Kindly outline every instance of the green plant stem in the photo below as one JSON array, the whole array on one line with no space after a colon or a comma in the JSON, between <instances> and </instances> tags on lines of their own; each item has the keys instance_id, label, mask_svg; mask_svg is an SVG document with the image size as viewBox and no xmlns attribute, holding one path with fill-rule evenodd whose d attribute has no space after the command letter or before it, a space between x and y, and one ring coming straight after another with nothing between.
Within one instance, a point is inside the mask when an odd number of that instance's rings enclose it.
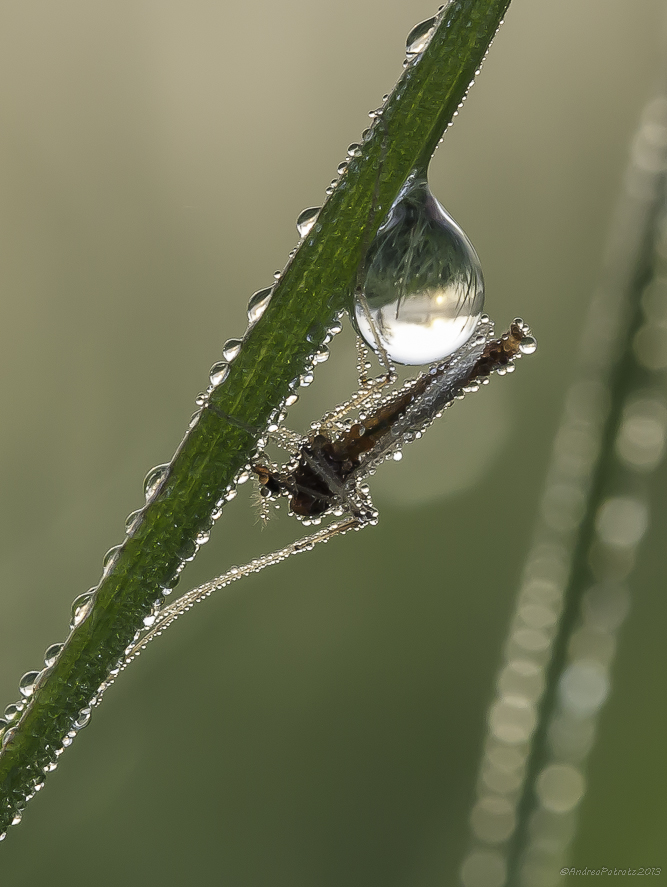
<instances>
[{"instance_id":1,"label":"green plant stem","mask_svg":"<svg viewBox=\"0 0 667 887\"><path fill-rule=\"evenodd\" d=\"M70 727L117 663L185 559L192 555L197 534L210 528L211 517L223 492L253 453L257 439L324 338L336 314L348 307L364 251L412 169L426 166L481 63L511 0L452 0L422 56L405 69L359 157L352 159L338 186L321 210L316 228L305 239L274 290L268 309L248 333L224 383L210 397L211 410L205 408L176 451L165 481L144 512L140 524L126 540L98 588L91 612L70 635L54 666L43 673L26 709L8 734L0 758L0 832L4 831L43 778L44 767L54 760Z\"/></svg>"}]
</instances>

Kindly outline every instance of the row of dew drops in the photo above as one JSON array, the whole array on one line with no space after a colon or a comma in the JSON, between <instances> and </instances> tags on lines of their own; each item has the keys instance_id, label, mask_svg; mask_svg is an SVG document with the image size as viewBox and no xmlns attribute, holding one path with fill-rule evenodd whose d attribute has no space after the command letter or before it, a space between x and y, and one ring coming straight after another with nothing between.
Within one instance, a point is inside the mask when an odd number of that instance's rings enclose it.
<instances>
[{"instance_id":1,"label":"row of dew drops","mask_svg":"<svg viewBox=\"0 0 667 887\"><path fill-rule=\"evenodd\" d=\"M0 822L7 820L4 814L9 812L9 824L16 825L20 822L25 804L43 787L46 774L56 769L58 758L90 720L93 707L100 703L102 694L126 663L123 656L88 705L80 710L57 745L45 745L40 761L36 762L30 790L24 795L6 801L6 810L0 810ZM20 700L6 707L0 721L1 748L5 748L17 734L17 724L35 692L45 681L53 669L65 643L55 643L45 651L43 669L25 672L19 683ZM314 366L329 359L328 343L342 330L340 313L327 330L313 329L307 337L319 348L314 351L303 372L290 383L290 393L270 418L267 433L276 432L285 415L284 410L298 401L297 389L312 384ZM208 541L213 523L221 516L224 504L236 497L236 486L248 481L251 467L247 465L237 473L233 483L226 487L213 510L208 528L200 532L196 539L187 543L179 554L181 560L168 587L162 587L162 595L168 596L177 583L185 564L193 559L201 545ZM211 366L208 389L196 397L198 409L193 415L190 426L194 426L202 412L207 407L211 393L227 379L231 364L241 351L244 340L232 338L226 341L222 350L222 360ZM156 497L169 475L170 463L154 466L144 480L145 505L128 516L125 526L126 538L131 537L141 522L146 508ZM405 68L416 62L427 47L446 6L441 6L435 16L417 24L407 36ZM373 122L362 134L362 144L354 143L347 148L347 158L338 167L338 175L325 190L330 197L338 187L344 187L344 176L350 164L362 155L362 145L371 139L389 96L385 94L382 106L368 113ZM275 271L275 283L254 293L247 304L248 332L254 327L268 307L275 286L285 272ZM70 631L77 629L92 611L99 584L76 598L72 605ZM296 228L303 244L311 233L316 234L322 229L317 220L321 207L307 207L296 219ZM111 571L122 548L122 544L110 549L104 557L101 582ZM160 599L143 621L145 630L154 624L162 605ZM138 631L126 652L132 649L143 631ZM297 252L296 247L290 252L287 268ZM266 445L265 438L256 442L259 449ZM0 831L0 842L6 837L6 831Z\"/></svg>"}]
</instances>

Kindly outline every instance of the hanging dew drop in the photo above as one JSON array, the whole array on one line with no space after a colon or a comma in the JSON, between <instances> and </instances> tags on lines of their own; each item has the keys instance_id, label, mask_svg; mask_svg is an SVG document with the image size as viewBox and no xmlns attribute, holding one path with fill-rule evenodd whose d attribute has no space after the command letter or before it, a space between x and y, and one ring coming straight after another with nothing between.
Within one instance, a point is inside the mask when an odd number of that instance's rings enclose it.
<instances>
[{"instance_id":1,"label":"hanging dew drop","mask_svg":"<svg viewBox=\"0 0 667 887\"><path fill-rule=\"evenodd\" d=\"M377 336L391 359L399 364L424 365L442 359L459 349L472 335L480 318L484 300L484 286L481 266L475 250L464 232L431 194L425 176L414 174L406 183L368 250L361 295L355 297L355 321L360 334L371 348L378 350Z\"/></svg>"},{"instance_id":2,"label":"hanging dew drop","mask_svg":"<svg viewBox=\"0 0 667 887\"><path fill-rule=\"evenodd\" d=\"M427 47L434 32L437 22L437 17L432 17L417 24L409 33L406 42L406 60L411 61L422 52Z\"/></svg>"},{"instance_id":3,"label":"hanging dew drop","mask_svg":"<svg viewBox=\"0 0 667 887\"><path fill-rule=\"evenodd\" d=\"M314 226L321 208L322 207L308 207L301 212L297 218L296 223L297 230L300 237L305 238L310 232Z\"/></svg>"},{"instance_id":4,"label":"hanging dew drop","mask_svg":"<svg viewBox=\"0 0 667 887\"><path fill-rule=\"evenodd\" d=\"M272 292L272 288L268 287L255 292L249 299L247 310L248 319L251 324L255 323L261 318L269 303Z\"/></svg>"},{"instance_id":5,"label":"hanging dew drop","mask_svg":"<svg viewBox=\"0 0 667 887\"><path fill-rule=\"evenodd\" d=\"M230 362L234 360L237 357L241 350L242 344L242 340L238 339L230 338L225 343L222 350L222 355L225 361Z\"/></svg>"}]
</instances>

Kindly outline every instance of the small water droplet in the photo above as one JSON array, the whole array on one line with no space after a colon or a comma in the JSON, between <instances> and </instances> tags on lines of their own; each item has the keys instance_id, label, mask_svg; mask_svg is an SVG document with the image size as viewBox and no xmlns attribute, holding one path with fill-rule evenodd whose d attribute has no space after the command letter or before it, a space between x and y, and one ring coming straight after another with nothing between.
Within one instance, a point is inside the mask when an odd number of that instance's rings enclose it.
<instances>
[{"instance_id":1,"label":"small water droplet","mask_svg":"<svg viewBox=\"0 0 667 887\"><path fill-rule=\"evenodd\" d=\"M537 348L537 342L535 338L531 336L526 336L520 341L519 348L522 354L531 354L535 352Z\"/></svg>"},{"instance_id":2,"label":"small water droplet","mask_svg":"<svg viewBox=\"0 0 667 887\"><path fill-rule=\"evenodd\" d=\"M284 400L285 406L291 406L297 402L298 400L298 395L294 394L291 394Z\"/></svg>"},{"instance_id":3,"label":"small water droplet","mask_svg":"<svg viewBox=\"0 0 667 887\"><path fill-rule=\"evenodd\" d=\"M408 61L411 61L427 47L434 32L437 22L437 17L432 17L417 24L409 33L406 42L406 57Z\"/></svg>"},{"instance_id":4,"label":"small water droplet","mask_svg":"<svg viewBox=\"0 0 667 887\"><path fill-rule=\"evenodd\" d=\"M35 685L40 672L38 671L29 671L23 675L19 682L19 691L26 698L31 696L35 689Z\"/></svg>"},{"instance_id":5,"label":"small water droplet","mask_svg":"<svg viewBox=\"0 0 667 887\"><path fill-rule=\"evenodd\" d=\"M46 667L51 667L55 662L57 658L64 646L64 643L57 643L50 646L46 651L44 655L44 662Z\"/></svg>"},{"instance_id":6,"label":"small water droplet","mask_svg":"<svg viewBox=\"0 0 667 887\"><path fill-rule=\"evenodd\" d=\"M244 469L237 475L236 480L236 484L241 484L246 483L249 479L251 475L249 470Z\"/></svg>"},{"instance_id":7,"label":"small water droplet","mask_svg":"<svg viewBox=\"0 0 667 887\"><path fill-rule=\"evenodd\" d=\"M197 543L193 540L188 539L183 542L178 550L178 557L183 561L191 561L196 556L198 548Z\"/></svg>"},{"instance_id":8,"label":"small water droplet","mask_svg":"<svg viewBox=\"0 0 667 887\"><path fill-rule=\"evenodd\" d=\"M348 146L347 151L347 155L351 158L355 158L361 156L362 152L361 145L357 143L353 143Z\"/></svg>"},{"instance_id":9,"label":"small water droplet","mask_svg":"<svg viewBox=\"0 0 667 887\"><path fill-rule=\"evenodd\" d=\"M71 615L70 628L73 629L80 625L89 614L92 609L95 589L92 589L80 595L73 601Z\"/></svg>"},{"instance_id":10,"label":"small water droplet","mask_svg":"<svg viewBox=\"0 0 667 887\"><path fill-rule=\"evenodd\" d=\"M392 454L392 459L397 462L402 460L403 456L402 452L399 449Z\"/></svg>"},{"instance_id":11,"label":"small water droplet","mask_svg":"<svg viewBox=\"0 0 667 887\"><path fill-rule=\"evenodd\" d=\"M249 299L247 310L248 319L251 324L255 323L260 319L267 307L270 301L272 292L272 288L268 287L255 292Z\"/></svg>"},{"instance_id":12,"label":"small water droplet","mask_svg":"<svg viewBox=\"0 0 667 887\"><path fill-rule=\"evenodd\" d=\"M338 174L341 175L347 170L348 166L348 165L347 161L343 161L338 165L337 170Z\"/></svg>"},{"instance_id":13,"label":"small water droplet","mask_svg":"<svg viewBox=\"0 0 667 887\"><path fill-rule=\"evenodd\" d=\"M334 192L338 183L338 179L333 179L329 185L325 190L325 192L327 196L331 196Z\"/></svg>"},{"instance_id":14,"label":"small water droplet","mask_svg":"<svg viewBox=\"0 0 667 887\"><path fill-rule=\"evenodd\" d=\"M117 556L121 550L122 546L114 546L106 552L103 558L102 565L104 574L108 573L111 568L115 562Z\"/></svg>"},{"instance_id":15,"label":"small water droplet","mask_svg":"<svg viewBox=\"0 0 667 887\"><path fill-rule=\"evenodd\" d=\"M225 499L226 501L230 501L234 499L237 495L237 490L233 488L231 488L226 492Z\"/></svg>"},{"instance_id":16,"label":"small water droplet","mask_svg":"<svg viewBox=\"0 0 667 887\"><path fill-rule=\"evenodd\" d=\"M196 538L196 542L198 546L204 545L209 541L210 537L210 531L202 531L197 534Z\"/></svg>"},{"instance_id":17,"label":"small water droplet","mask_svg":"<svg viewBox=\"0 0 667 887\"><path fill-rule=\"evenodd\" d=\"M144 482L144 491L146 502L150 501L156 493L160 486L167 476L169 472L169 464L165 463L156 466L151 469L146 476Z\"/></svg>"},{"instance_id":18,"label":"small water droplet","mask_svg":"<svg viewBox=\"0 0 667 887\"><path fill-rule=\"evenodd\" d=\"M24 707L23 703L15 703L7 706L4 711L4 719L9 723L10 723L18 719L19 716Z\"/></svg>"},{"instance_id":19,"label":"small water droplet","mask_svg":"<svg viewBox=\"0 0 667 887\"><path fill-rule=\"evenodd\" d=\"M136 529L139 524L141 520L142 514L142 510L138 510L129 514L125 522L125 531L128 536Z\"/></svg>"},{"instance_id":20,"label":"small water droplet","mask_svg":"<svg viewBox=\"0 0 667 887\"><path fill-rule=\"evenodd\" d=\"M1 745L3 748L10 743L15 736L16 736L17 732L16 728L12 728L8 729L5 728L4 732L2 736L2 741Z\"/></svg>"},{"instance_id":21,"label":"small water droplet","mask_svg":"<svg viewBox=\"0 0 667 887\"><path fill-rule=\"evenodd\" d=\"M329 359L330 353L326 346L317 352L313 356L313 363L317 364L325 362Z\"/></svg>"},{"instance_id":22,"label":"small water droplet","mask_svg":"<svg viewBox=\"0 0 667 887\"><path fill-rule=\"evenodd\" d=\"M233 338L229 338L225 343L222 350L222 356L227 362L231 362L237 357L241 350L242 346L242 340Z\"/></svg>"},{"instance_id":23,"label":"small water droplet","mask_svg":"<svg viewBox=\"0 0 667 887\"><path fill-rule=\"evenodd\" d=\"M467 236L432 195L424 177L415 175L406 184L368 249L363 287L363 299L355 297L355 319L358 330L368 345L377 351L376 333L391 359L399 364L422 365L442 359L460 348L475 331L485 299L483 277L478 257ZM370 323L366 313L366 304L370 313Z\"/></svg>"},{"instance_id":24,"label":"small water droplet","mask_svg":"<svg viewBox=\"0 0 667 887\"><path fill-rule=\"evenodd\" d=\"M301 238L306 237L310 232L314 226L321 208L322 207L308 207L301 212L297 218L296 223L297 230Z\"/></svg>"},{"instance_id":25,"label":"small water droplet","mask_svg":"<svg viewBox=\"0 0 667 887\"><path fill-rule=\"evenodd\" d=\"M21 823L22 818L22 814L20 813L16 813L13 818L10 825L15 826Z\"/></svg>"},{"instance_id":26,"label":"small water droplet","mask_svg":"<svg viewBox=\"0 0 667 887\"><path fill-rule=\"evenodd\" d=\"M308 372L300 375L300 385L303 387L308 387L313 381L314 377L312 373Z\"/></svg>"},{"instance_id":27,"label":"small water droplet","mask_svg":"<svg viewBox=\"0 0 667 887\"><path fill-rule=\"evenodd\" d=\"M81 709L77 718L72 722L72 726L74 730L78 731L82 729L87 726L90 721L92 714L91 708L88 707Z\"/></svg>"},{"instance_id":28,"label":"small water droplet","mask_svg":"<svg viewBox=\"0 0 667 887\"><path fill-rule=\"evenodd\" d=\"M210 382L212 386L216 387L223 383L229 374L229 364L225 361L216 362L211 368L210 373Z\"/></svg>"}]
</instances>

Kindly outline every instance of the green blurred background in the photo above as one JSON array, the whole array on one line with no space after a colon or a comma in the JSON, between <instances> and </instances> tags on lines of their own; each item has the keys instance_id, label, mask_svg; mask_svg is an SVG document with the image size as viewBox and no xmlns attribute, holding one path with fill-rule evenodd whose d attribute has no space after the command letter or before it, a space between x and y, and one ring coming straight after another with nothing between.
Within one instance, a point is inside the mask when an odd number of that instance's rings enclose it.
<instances>
[{"instance_id":1,"label":"green blurred background","mask_svg":"<svg viewBox=\"0 0 667 887\"><path fill-rule=\"evenodd\" d=\"M220 884L232 887L390 887L452 885L468 844L468 818L494 679L577 342L573 335L596 281L631 137L659 66L664 2L655 0L515 0L463 112L431 164L431 188L472 238L485 268L488 311L501 327L518 314L529 320L541 344L537 355L462 404L375 481L381 525L248 579L188 615L123 675L2 848L2 882L15 885ZM71 599L98 581L104 551L122 539L124 517L142 502L141 482L150 466L170 459L225 339L243 334L247 297L270 281L297 240L293 221L303 207L319 203L345 152L400 73L405 37L412 25L436 11L430 3L383 0L274 3L202 0L3 2L0 7L2 349L0 355L1 462L0 707L15 700L19 675L40 665L45 647L65 637ZM654 488L654 519L634 581L634 604L620 639L611 698L602 714L573 861L582 866L667 866L667 783L665 771L664 539L667 521L664 468ZM282 516L262 531L245 487L181 582L187 587L296 537L299 527ZM291 422L299 427L349 393L355 384L352 338L340 336Z\"/></svg>"}]
</instances>

